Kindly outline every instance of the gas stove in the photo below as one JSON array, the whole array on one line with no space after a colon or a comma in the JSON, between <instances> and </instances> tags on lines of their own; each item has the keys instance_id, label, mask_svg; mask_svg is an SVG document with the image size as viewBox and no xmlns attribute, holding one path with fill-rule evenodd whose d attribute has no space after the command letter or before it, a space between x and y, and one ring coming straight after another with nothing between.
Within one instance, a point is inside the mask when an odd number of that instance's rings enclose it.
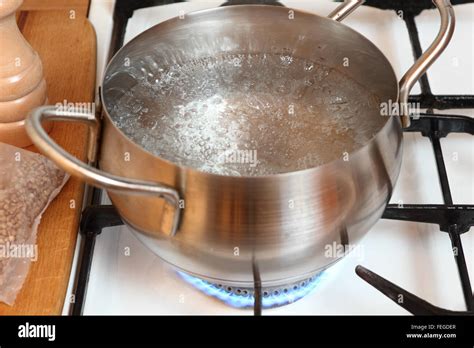
<instances>
[{"instance_id":1,"label":"gas stove","mask_svg":"<svg viewBox=\"0 0 474 348\"><path fill-rule=\"evenodd\" d=\"M472 287L469 277L474 271L474 236L469 230L474 223L474 144L472 136L474 132L474 56L474 1L451 1L455 5L457 28L451 43L444 54L414 88L410 102L419 103L425 112L404 131L404 155L401 174L383 218L371 230L358 246L337 263L319 274L278 287L263 288L258 276L258 267L254 267L254 286L250 288L214 283L177 271L149 251L122 222L103 190L91 189L81 220L81 233L68 296L74 295L74 304L65 306L64 312L75 314L225 314L248 315L349 314L465 314L474 311ZM344 22L372 40L389 59L400 78L436 35L439 18L430 1L369 1ZM105 63L121 46L146 29L166 19L197 10L247 1L159 1L93 0L89 16L96 29L99 41L98 82L102 79ZM263 1L271 5L287 6L323 15L330 13L336 5L330 1L288 1ZM342 238L342 253L349 243Z\"/></svg>"}]
</instances>

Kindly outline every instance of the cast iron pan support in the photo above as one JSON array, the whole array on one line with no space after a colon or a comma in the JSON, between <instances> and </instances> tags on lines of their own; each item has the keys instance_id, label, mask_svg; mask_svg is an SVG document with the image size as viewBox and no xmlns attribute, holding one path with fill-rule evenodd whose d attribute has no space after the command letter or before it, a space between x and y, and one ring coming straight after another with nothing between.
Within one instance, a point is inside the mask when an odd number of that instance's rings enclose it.
<instances>
[{"instance_id":1,"label":"cast iron pan support","mask_svg":"<svg viewBox=\"0 0 474 348\"><path fill-rule=\"evenodd\" d=\"M81 251L79 268L79 272L76 281L74 298L74 302L72 306L72 315L82 315L86 293L88 286L90 272L92 263L96 237L101 233L103 228L123 225L122 220L116 210L112 205L93 205L88 207L83 211L80 225L80 229L82 234Z\"/></svg>"},{"instance_id":2,"label":"cast iron pan support","mask_svg":"<svg viewBox=\"0 0 474 348\"><path fill-rule=\"evenodd\" d=\"M420 132L423 136L428 137L431 141L435 156L440 184L445 204L437 205L405 205L401 207L390 204L384 212L383 218L406 221L412 221L439 225L441 231L449 234L451 241L453 253L461 281L464 298L466 304L467 312L456 312L440 308L430 304L381 277L375 273L361 266L356 267L356 273L363 279L411 313L418 315L435 315L474 314L474 299L460 234L467 233L474 224L474 205L454 205L452 198L441 146L440 138L445 137L450 133L466 133L474 136L474 119L469 117L449 115L432 115L424 114L419 120L413 120L409 128L405 129L405 132ZM402 296L403 300L399 301L399 296Z\"/></svg>"}]
</instances>

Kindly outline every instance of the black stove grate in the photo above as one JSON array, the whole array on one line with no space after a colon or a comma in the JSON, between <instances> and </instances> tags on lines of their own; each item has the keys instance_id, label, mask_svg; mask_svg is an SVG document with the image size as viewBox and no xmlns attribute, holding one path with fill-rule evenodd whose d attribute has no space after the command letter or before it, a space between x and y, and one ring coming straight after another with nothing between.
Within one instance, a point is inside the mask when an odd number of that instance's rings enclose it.
<instances>
[{"instance_id":1,"label":"black stove grate","mask_svg":"<svg viewBox=\"0 0 474 348\"><path fill-rule=\"evenodd\" d=\"M466 313L474 314L474 300L463 248L460 236L468 231L474 224L474 205L454 205L452 199L446 168L444 162L440 139L451 133L465 133L474 135L474 119L464 116L422 114L420 120L412 120L411 126L403 131L408 132L419 132L431 140L437 166L439 180L445 205L405 205L401 207L389 203L382 218L436 224L440 226L440 231L448 233L451 240L452 248L459 273L467 311ZM429 306L418 307L423 309L419 312L412 312L424 301L383 279L360 266L356 271L358 275L407 310L415 314L441 314L456 313L431 306L432 311L428 312ZM390 296L396 289L400 291L397 295L402 295L405 300L409 298L412 302L399 303L398 298ZM415 299L421 300L416 304Z\"/></svg>"},{"instance_id":2,"label":"black stove grate","mask_svg":"<svg viewBox=\"0 0 474 348\"><path fill-rule=\"evenodd\" d=\"M359 276L409 312L416 315L474 315L474 298L461 239L461 235L468 232L474 224L474 205L461 205L453 204L446 168L444 163L440 139L452 133L464 133L474 135L474 119L467 116L460 116L433 114L431 110L459 109L474 108L474 95L433 95L426 73L420 78L421 94L410 96L410 103L418 103L422 108L426 108L429 112L414 120L404 132L418 132L430 139L435 156L439 178L445 204L431 205L405 205L401 206L389 204L382 217L388 219L437 224L440 228L440 232L448 233L450 237L454 256L460 277L466 307L466 311L452 311L437 307L410 293L362 266L356 267L356 272ZM96 238L104 228L124 224L113 206L101 205L101 190L92 188L90 204L83 211L80 227L83 235L78 275L75 287L75 300L72 311L72 315L82 315ZM401 11L408 30L415 60L421 56L422 52L415 17L425 9L434 8L430 0L407 1L403 0L367 0L365 5L387 10ZM180 2L182 0L116 0L114 12L114 21L111 45L109 51L109 59L123 46L126 27L129 19L137 9ZM258 267L254 264L255 296L254 314L260 316L262 310L261 297L261 284L258 272ZM231 5L247 3L262 3L270 5L283 5L275 0L229 0L222 5ZM474 0L452 0L452 5L457 5L474 2ZM401 304L398 300L401 295L404 299Z\"/></svg>"}]
</instances>

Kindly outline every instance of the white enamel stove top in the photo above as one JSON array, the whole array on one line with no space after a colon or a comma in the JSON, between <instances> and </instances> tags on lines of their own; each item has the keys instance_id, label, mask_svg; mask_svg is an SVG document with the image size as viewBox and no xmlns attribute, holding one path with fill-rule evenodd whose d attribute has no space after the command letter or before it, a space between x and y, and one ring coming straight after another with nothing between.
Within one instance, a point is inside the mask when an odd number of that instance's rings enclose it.
<instances>
[{"instance_id":1,"label":"white enamel stove top","mask_svg":"<svg viewBox=\"0 0 474 348\"><path fill-rule=\"evenodd\" d=\"M448 235L440 231L436 225L386 220L380 220L369 232L360 245L360 252L349 255L325 273L324 277L310 294L293 304L263 311L263 315L334 314L408 314L403 309L358 277L354 271L357 264L361 264L394 283L435 305L454 310L465 310L461 286ZM97 239L84 310L84 314L220 314L253 315L253 310L234 308L204 294L187 283L166 264L140 243L125 226L105 229ZM474 4L456 6L457 28L450 46L429 71L430 83L434 94L474 94ZM405 134L402 171L390 203L421 204L443 204L433 152L429 140L418 134ZM399 78L413 62L411 48L405 24L391 11L384 11L368 7L361 7L343 22L360 32L374 42L389 58ZM474 141L470 135L458 134L441 140L453 198L455 204L474 204ZM153 25L182 13L217 6L224 1L194 1L138 10L130 20L126 33L126 42ZM98 33L99 62L98 84L102 75L109 45L112 22L113 0L92 0L90 18ZM416 17L423 49L427 47L438 31L439 18L436 10L429 10ZM286 6L326 15L337 5L330 1L290 1L282 1ZM461 236L470 275L474 278L474 235L472 231ZM450 110L448 113L474 116L474 110ZM418 94L420 90L417 85L412 93Z\"/></svg>"}]
</instances>

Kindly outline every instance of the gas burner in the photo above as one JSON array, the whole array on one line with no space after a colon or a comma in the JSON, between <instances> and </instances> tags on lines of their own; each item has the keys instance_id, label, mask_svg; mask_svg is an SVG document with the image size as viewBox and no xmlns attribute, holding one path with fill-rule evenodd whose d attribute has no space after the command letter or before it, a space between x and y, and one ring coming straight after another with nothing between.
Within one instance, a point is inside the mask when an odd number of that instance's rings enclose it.
<instances>
[{"instance_id":1,"label":"gas burner","mask_svg":"<svg viewBox=\"0 0 474 348\"><path fill-rule=\"evenodd\" d=\"M214 284L197 277L181 272L177 272L184 280L204 293L221 301L233 307L240 308L253 308L255 303L254 288L229 286L224 284ZM311 277L289 284L281 286L262 288L261 292L262 296L262 308L272 308L279 307L293 303L307 295L314 290L324 277L324 271Z\"/></svg>"}]
</instances>

